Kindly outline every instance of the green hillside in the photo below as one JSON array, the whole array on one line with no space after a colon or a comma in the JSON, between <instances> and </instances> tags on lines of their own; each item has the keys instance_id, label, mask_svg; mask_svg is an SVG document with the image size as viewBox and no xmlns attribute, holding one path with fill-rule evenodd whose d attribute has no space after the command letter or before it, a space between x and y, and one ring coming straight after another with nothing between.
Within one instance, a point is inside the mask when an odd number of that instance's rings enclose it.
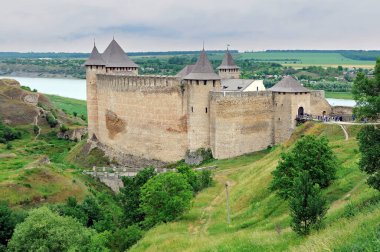
<instances>
[{"instance_id":1,"label":"green hillside","mask_svg":"<svg viewBox=\"0 0 380 252\"><path fill-rule=\"evenodd\" d=\"M130 251L284 251L376 251L380 246L380 196L378 192L368 187L365 183L365 176L359 169L357 165L359 154L357 143L355 136L359 129L356 125L348 128L350 139L345 141L342 129L338 126L321 124L307 123L297 129L292 138L283 146L279 146L273 149L232 159L216 161L210 165L217 165L219 169L215 173L215 185L197 195L189 212L176 222L159 225L151 230ZM311 134L327 136L340 164L337 174L337 180L324 193L330 205L322 230L313 232L309 237L303 238L294 233L291 229L287 203L268 190L268 186L272 178L271 173L276 166L281 152L291 147L295 140L305 134ZM231 226L227 226L226 196L225 187L226 181L230 184Z\"/></svg>"}]
</instances>

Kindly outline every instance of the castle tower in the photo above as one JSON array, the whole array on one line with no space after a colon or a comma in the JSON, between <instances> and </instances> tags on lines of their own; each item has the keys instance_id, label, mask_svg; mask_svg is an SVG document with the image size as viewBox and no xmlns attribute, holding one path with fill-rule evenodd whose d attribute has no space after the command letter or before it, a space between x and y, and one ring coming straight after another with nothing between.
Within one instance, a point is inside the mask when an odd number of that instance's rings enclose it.
<instances>
[{"instance_id":1,"label":"castle tower","mask_svg":"<svg viewBox=\"0 0 380 252\"><path fill-rule=\"evenodd\" d=\"M231 54L227 47L227 50L224 56L224 58L221 65L217 68L219 72L219 76L223 79L239 79L240 77L240 69L235 63Z\"/></svg>"},{"instance_id":2,"label":"castle tower","mask_svg":"<svg viewBox=\"0 0 380 252\"><path fill-rule=\"evenodd\" d=\"M92 138L93 136L97 136L98 132L98 109L97 88L96 84L97 80L97 74L106 73L106 64L101 55L98 51L94 42L94 46L90 56L85 63L86 71L86 82L87 100L88 122L88 128L89 138Z\"/></svg>"},{"instance_id":3,"label":"castle tower","mask_svg":"<svg viewBox=\"0 0 380 252\"><path fill-rule=\"evenodd\" d=\"M106 69L106 73L116 73L132 75L138 75L138 68L139 66L129 59L127 55L124 51L116 41L117 40L113 39L102 55L103 60L105 61Z\"/></svg>"},{"instance_id":4,"label":"castle tower","mask_svg":"<svg viewBox=\"0 0 380 252\"><path fill-rule=\"evenodd\" d=\"M191 67L191 72L182 78L186 82L187 92L187 100L188 122L188 145L190 151L194 151L200 148L210 148L210 94L209 96L210 91L219 91L221 87L220 77L215 73L206 53L203 49L196 64Z\"/></svg>"},{"instance_id":5,"label":"castle tower","mask_svg":"<svg viewBox=\"0 0 380 252\"><path fill-rule=\"evenodd\" d=\"M274 144L281 143L290 138L290 137L296 126L296 121L297 117L301 117L305 114L310 114L310 90L302 86L297 80L290 76L286 76L279 82L273 87L267 90L272 91L273 99L274 113L273 117L274 133L274 138L273 140Z\"/></svg>"}]
</instances>

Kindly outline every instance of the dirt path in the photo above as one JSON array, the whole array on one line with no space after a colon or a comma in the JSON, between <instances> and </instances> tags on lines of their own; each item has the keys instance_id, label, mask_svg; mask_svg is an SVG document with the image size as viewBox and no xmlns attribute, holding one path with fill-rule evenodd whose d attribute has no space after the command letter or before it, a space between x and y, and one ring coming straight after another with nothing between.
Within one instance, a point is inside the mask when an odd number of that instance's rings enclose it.
<instances>
[{"instance_id":1,"label":"dirt path","mask_svg":"<svg viewBox=\"0 0 380 252\"><path fill-rule=\"evenodd\" d=\"M34 139L35 140L37 140L38 136L39 137L41 130L41 129L38 125L38 121L39 113L34 119L34 125L38 127L38 132Z\"/></svg>"}]
</instances>

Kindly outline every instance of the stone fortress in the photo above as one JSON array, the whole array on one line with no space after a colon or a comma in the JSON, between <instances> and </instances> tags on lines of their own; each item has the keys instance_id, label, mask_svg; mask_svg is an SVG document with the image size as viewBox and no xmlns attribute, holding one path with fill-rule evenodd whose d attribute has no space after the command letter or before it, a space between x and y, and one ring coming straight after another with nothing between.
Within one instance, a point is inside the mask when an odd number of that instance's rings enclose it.
<instances>
[{"instance_id":1,"label":"stone fortress","mask_svg":"<svg viewBox=\"0 0 380 252\"><path fill-rule=\"evenodd\" d=\"M129 166L136 168L151 165L159 166L180 160L202 148L211 150L214 157L218 159L229 158L265 149L269 146L281 143L288 139L296 127L296 118L306 113L316 115L329 115L333 110L324 97L324 91L310 91L289 75L266 91L262 81L240 79L240 69L234 62L232 55L227 50L222 63L217 69L219 74L215 73L204 49L201 51L198 61L193 65L187 66L175 76L143 76L138 74L138 66L131 60L114 39L103 53L99 53L95 45L89 58L85 63L87 84L88 126L89 138L103 148L107 154L119 161L134 160Z\"/></svg>"}]
</instances>

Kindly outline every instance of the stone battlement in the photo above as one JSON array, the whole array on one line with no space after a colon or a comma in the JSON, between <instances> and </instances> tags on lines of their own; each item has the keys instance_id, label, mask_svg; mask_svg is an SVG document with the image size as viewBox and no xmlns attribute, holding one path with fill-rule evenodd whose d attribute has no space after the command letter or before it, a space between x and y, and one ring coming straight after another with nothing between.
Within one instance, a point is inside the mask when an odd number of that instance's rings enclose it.
<instances>
[{"instance_id":1,"label":"stone battlement","mask_svg":"<svg viewBox=\"0 0 380 252\"><path fill-rule=\"evenodd\" d=\"M99 89L107 89L120 92L130 91L137 90L156 90L160 89L164 90L168 89L179 88L181 82L180 78L176 77L168 76L137 76L117 74L97 74L97 85Z\"/></svg>"},{"instance_id":2,"label":"stone battlement","mask_svg":"<svg viewBox=\"0 0 380 252\"><path fill-rule=\"evenodd\" d=\"M232 97L268 97L272 95L272 92L270 91L257 91L239 92L232 92L220 91L218 92L210 92L210 95L213 100L213 98Z\"/></svg>"}]
</instances>

